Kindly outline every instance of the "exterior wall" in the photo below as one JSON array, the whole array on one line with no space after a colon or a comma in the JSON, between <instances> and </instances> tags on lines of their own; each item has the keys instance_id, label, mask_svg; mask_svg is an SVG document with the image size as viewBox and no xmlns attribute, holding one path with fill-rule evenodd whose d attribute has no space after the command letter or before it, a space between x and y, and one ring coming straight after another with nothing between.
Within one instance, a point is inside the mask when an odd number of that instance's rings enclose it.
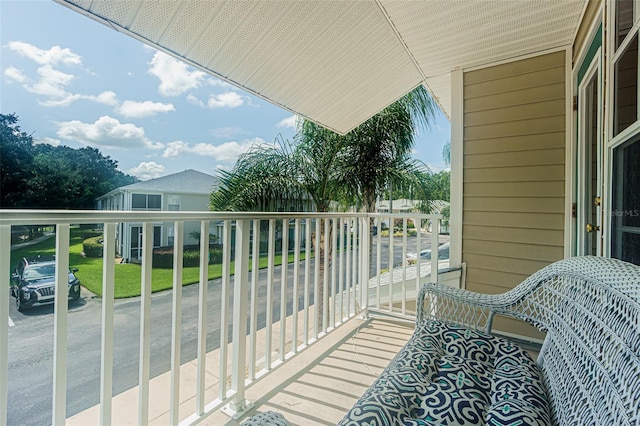
<instances>
[{"instance_id":1,"label":"exterior wall","mask_svg":"<svg viewBox=\"0 0 640 426\"><path fill-rule=\"evenodd\" d=\"M466 289L486 293L499 293L511 289L539 268L564 257L566 106L565 67L565 51L552 53L464 73L463 194L462 259L466 264ZM509 325L505 330L515 333L526 333L525 329Z\"/></svg>"}]
</instances>

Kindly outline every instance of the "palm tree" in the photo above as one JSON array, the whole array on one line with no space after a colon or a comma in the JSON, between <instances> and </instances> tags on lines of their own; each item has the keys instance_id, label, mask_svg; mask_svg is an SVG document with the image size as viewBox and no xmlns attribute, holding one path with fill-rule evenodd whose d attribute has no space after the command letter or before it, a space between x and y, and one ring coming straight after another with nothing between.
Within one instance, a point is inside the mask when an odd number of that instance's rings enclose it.
<instances>
[{"instance_id":1,"label":"palm tree","mask_svg":"<svg viewBox=\"0 0 640 426\"><path fill-rule=\"evenodd\" d=\"M311 203L314 210L320 212L328 211L330 202L352 200L369 212L374 211L377 196L389 182L419 184L420 163L410 158L418 125L427 127L435 112L435 104L424 88L421 86L367 121L345 136L341 136L309 121L303 121L295 138L295 145L280 140L273 146L257 146L241 156L231 172L221 172L221 188L210 196L212 210L252 211L273 211L283 207L287 210L301 209L306 201ZM313 239L319 248L316 257L323 274L325 262L330 264L331 246L333 242L333 223L329 222L329 234L325 236L325 227L321 226L320 236L313 234ZM316 297L318 319L323 318L325 311L321 287ZM325 254L325 240L329 246L329 251Z\"/></svg>"},{"instance_id":2,"label":"palm tree","mask_svg":"<svg viewBox=\"0 0 640 426\"><path fill-rule=\"evenodd\" d=\"M411 153L419 126L427 129L434 116L436 107L435 103L423 87L419 86L403 98L388 107L346 135L348 148L345 175L349 180L346 185L351 195L357 198L366 212L374 212L376 197L390 184L399 186L413 185L416 189L420 187L420 174L428 170L424 164L411 158Z\"/></svg>"}]
</instances>

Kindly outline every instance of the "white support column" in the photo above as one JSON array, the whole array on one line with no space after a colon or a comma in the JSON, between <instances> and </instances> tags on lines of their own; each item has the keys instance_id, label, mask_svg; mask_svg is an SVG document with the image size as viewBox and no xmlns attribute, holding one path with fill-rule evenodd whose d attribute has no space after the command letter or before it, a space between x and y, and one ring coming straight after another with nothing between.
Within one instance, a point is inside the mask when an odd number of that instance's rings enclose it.
<instances>
[{"instance_id":1,"label":"white support column","mask_svg":"<svg viewBox=\"0 0 640 426\"><path fill-rule=\"evenodd\" d=\"M54 337L53 360L53 401L52 426L64 425L66 418L67 369L67 326L68 312L69 248L70 226L66 224L57 224L56 229L56 266L54 312Z\"/></svg>"},{"instance_id":2,"label":"white support column","mask_svg":"<svg viewBox=\"0 0 640 426\"><path fill-rule=\"evenodd\" d=\"M463 207L463 159L464 115L463 70L456 70L451 72L451 89L452 93L451 110L451 148L450 205L450 267L455 268L460 267L462 263L462 229Z\"/></svg>"},{"instance_id":3,"label":"white support column","mask_svg":"<svg viewBox=\"0 0 640 426\"><path fill-rule=\"evenodd\" d=\"M100 426L106 426L112 423L113 355L114 290L115 276L115 243L116 223L104 223L103 264L102 303L101 363L100 396Z\"/></svg>"},{"instance_id":4,"label":"white support column","mask_svg":"<svg viewBox=\"0 0 640 426\"><path fill-rule=\"evenodd\" d=\"M173 267L172 323L171 369L170 394L170 417L172 425L178 425L179 421L180 389L180 365L181 343L182 293L182 287L184 224L183 220L174 222L174 244ZM201 240L208 240L208 234L206 235L201 235Z\"/></svg>"},{"instance_id":5,"label":"white support column","mask_svg":"<svg viewBox=\"0 0 640 426\"><path fill-rule=\"evenodd\" d=\"M201 222L200 257L199 295L198 310L198 333L197 356L196 412L196 414L201 417L205 411L206 367L207 324L208 277L209 243L210 223L206 220Z\"/></svg>"},{"instance_id":6,"label":"white support column","mask_svg":"<svg viewBox=\"0 0 640 426\"><path fill-rule=\"evenodd\" d=\"M324 220L324 226L323 263L323 291L322 312L321 316L322 320L322 325L321 329L326 334L328 330L328 323L329 283L329 263L330 251L329 247L330 233L330 225L329 223L330 219L326 218Z\"/></svg>"},{"instance_id":7,"label":"white support column","mask_svg":"<svg viewBox=\"0 0 640 426\"><path fill-rule=\"evenodd\" d=\"M153 236L153 224L146 221L143 225L143 247L141 281L141 299L140 322L140 348L139 371L138 425L146 425L149 423L149 396L150 362L151 324L151 308L152 274Z\"/></svg>"},{"instance_id":8,"label":"white support column","mask_svg":"<svg viewBox=\"0 0 640 426\"><path fill-rule=\"evenodd\" d=\"M401 260L402 264L402 292L401 309L402 315L406 315L406 304L407 290L406 286L407 282L407 263L406 259L407 255L407 241L408 225L408 221L406 217L403 217L402 221L403 225L402 250L402 256Z\"/></svg>"},{"instance_id":9,"label":"white support column","mask_svg":"<svg viewBox=\"0 0 640 426\"><path fill-rule=\"evenodd\" d=\"M251 221L247 219L236 220L236 238L233 313L232 381L231 386L234 393L232 401L225 407L224 412L236 419L240 418L251 406L245 399L245 376L247 353L247 317L249 281L248 277L249 261L249 238Z\"/></svg>"},{"instance_id":10,"label":"white support column","mask_svg":"<svg viewBox=\"0 0 640 426\"><path fill-rule=\"evenodd\" d=\"M0 225L0 271L4 271L0 276L0 288L5 290L0 292L0 424L7 424L8 420L8 347L9 301L9 293L11 272L10 271L11 237L11 225Z\"/></svg>"}]
</instances>

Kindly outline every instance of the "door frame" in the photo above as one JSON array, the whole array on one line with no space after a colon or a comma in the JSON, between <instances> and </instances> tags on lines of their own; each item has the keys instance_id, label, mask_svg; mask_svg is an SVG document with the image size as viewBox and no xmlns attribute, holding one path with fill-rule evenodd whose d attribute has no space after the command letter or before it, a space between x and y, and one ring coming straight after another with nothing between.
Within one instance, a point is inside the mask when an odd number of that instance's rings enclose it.
<instances>
[{"instance_id":1,"label":"door frame","mask_svg":"<svg viewBox=\"0 0 640 426\"><path fill-rule=\"evenodd\" d=\"M600 228L596 231L596 255L603 256L603 234L605 227L603 220L603 205L604 201L603 186L604 155L603 142L604 117L601 113L603 106L603 77L602 50L600 46L591 59L588 67L581 80L577 82L578 104L576 164L576 190L575 194L576 208L576 223L575 254L580 255L585 255L585 248L587 239L585 227L590 221L587 215L591 210L586 208L593 202L592 197L588 197L590 182L587 182L586 175L591 168L591 164L587 164L587 141L587 132L583 125L588 125L587 120L588 115L587 102L590 98L587 89L595 77L597 86L596 113L597 122L596 129L597 162L596 177L597 194L601 199L600 205L596 207L597 224Z\"/></svg>"}]
</instances>

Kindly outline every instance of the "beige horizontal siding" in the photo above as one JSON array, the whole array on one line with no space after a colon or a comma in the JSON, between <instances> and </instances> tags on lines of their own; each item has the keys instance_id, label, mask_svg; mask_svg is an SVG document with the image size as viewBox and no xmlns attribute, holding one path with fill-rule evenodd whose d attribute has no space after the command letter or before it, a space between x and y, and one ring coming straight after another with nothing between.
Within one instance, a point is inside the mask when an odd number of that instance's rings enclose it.
<instances>
[{"instance_id":1,"label":"beige horizontal siding","mask_svg":"<svg viewBox=\"0 0 640 426\"><path fill-rule=\"evenodd\" d=\"M531 151L533 146L537 150L541 150L553 148L564 148L565 144L564 137L564 130L555 133L551 133L527 135L520 135L511 137L507 137L469 141L465 145L465 155L482 154L489 154L502 152Z\"/></svg>"},{"instance_id":2,"label":"beige horizontal siding","mask_svg":"<svg viewBox=\"0 0 640 426\"><path fill-rule=\"evenodd\" d=\"M516 106L557 99L564 99L559 94L564 87L564 82L560 82L537 87L513 90L508 92L482 96L477 98L465 100L465 112L470 113L478 111L489 110L511 106Z\"/></svg>"},{"instance_id":3,"label":"beige horizontal siding","mask_svg":"<svg viewBox=\"0 0 640 426\"><path fill-rule=\"evenodd\" d=\"M554 261L561 259L564 253L565 157L566 132L565 52L550 54L465 73L464 77L463 212L463 261L467 263L466 283L467 289L486 293L498 293L510 290L534 272ZM496 321L496 328L511 332L531 334L531 330L506 320Z\"/></svg>"},{"instance_id":4,"label":"beige horizontal siding","mask_svg":"<svg viewBox=\"0 0 640 426\"><path fill-rule=\"evenodd\" d=\"M556 212L561 211L564 206L564 197L558 197L554 198L548 197L493 197L483 196L475 197L469 196L465 198L465 204L464 208L466 212L489 212L512 213L548 213L557 214Z\"/></svg>"}]
</instances>

